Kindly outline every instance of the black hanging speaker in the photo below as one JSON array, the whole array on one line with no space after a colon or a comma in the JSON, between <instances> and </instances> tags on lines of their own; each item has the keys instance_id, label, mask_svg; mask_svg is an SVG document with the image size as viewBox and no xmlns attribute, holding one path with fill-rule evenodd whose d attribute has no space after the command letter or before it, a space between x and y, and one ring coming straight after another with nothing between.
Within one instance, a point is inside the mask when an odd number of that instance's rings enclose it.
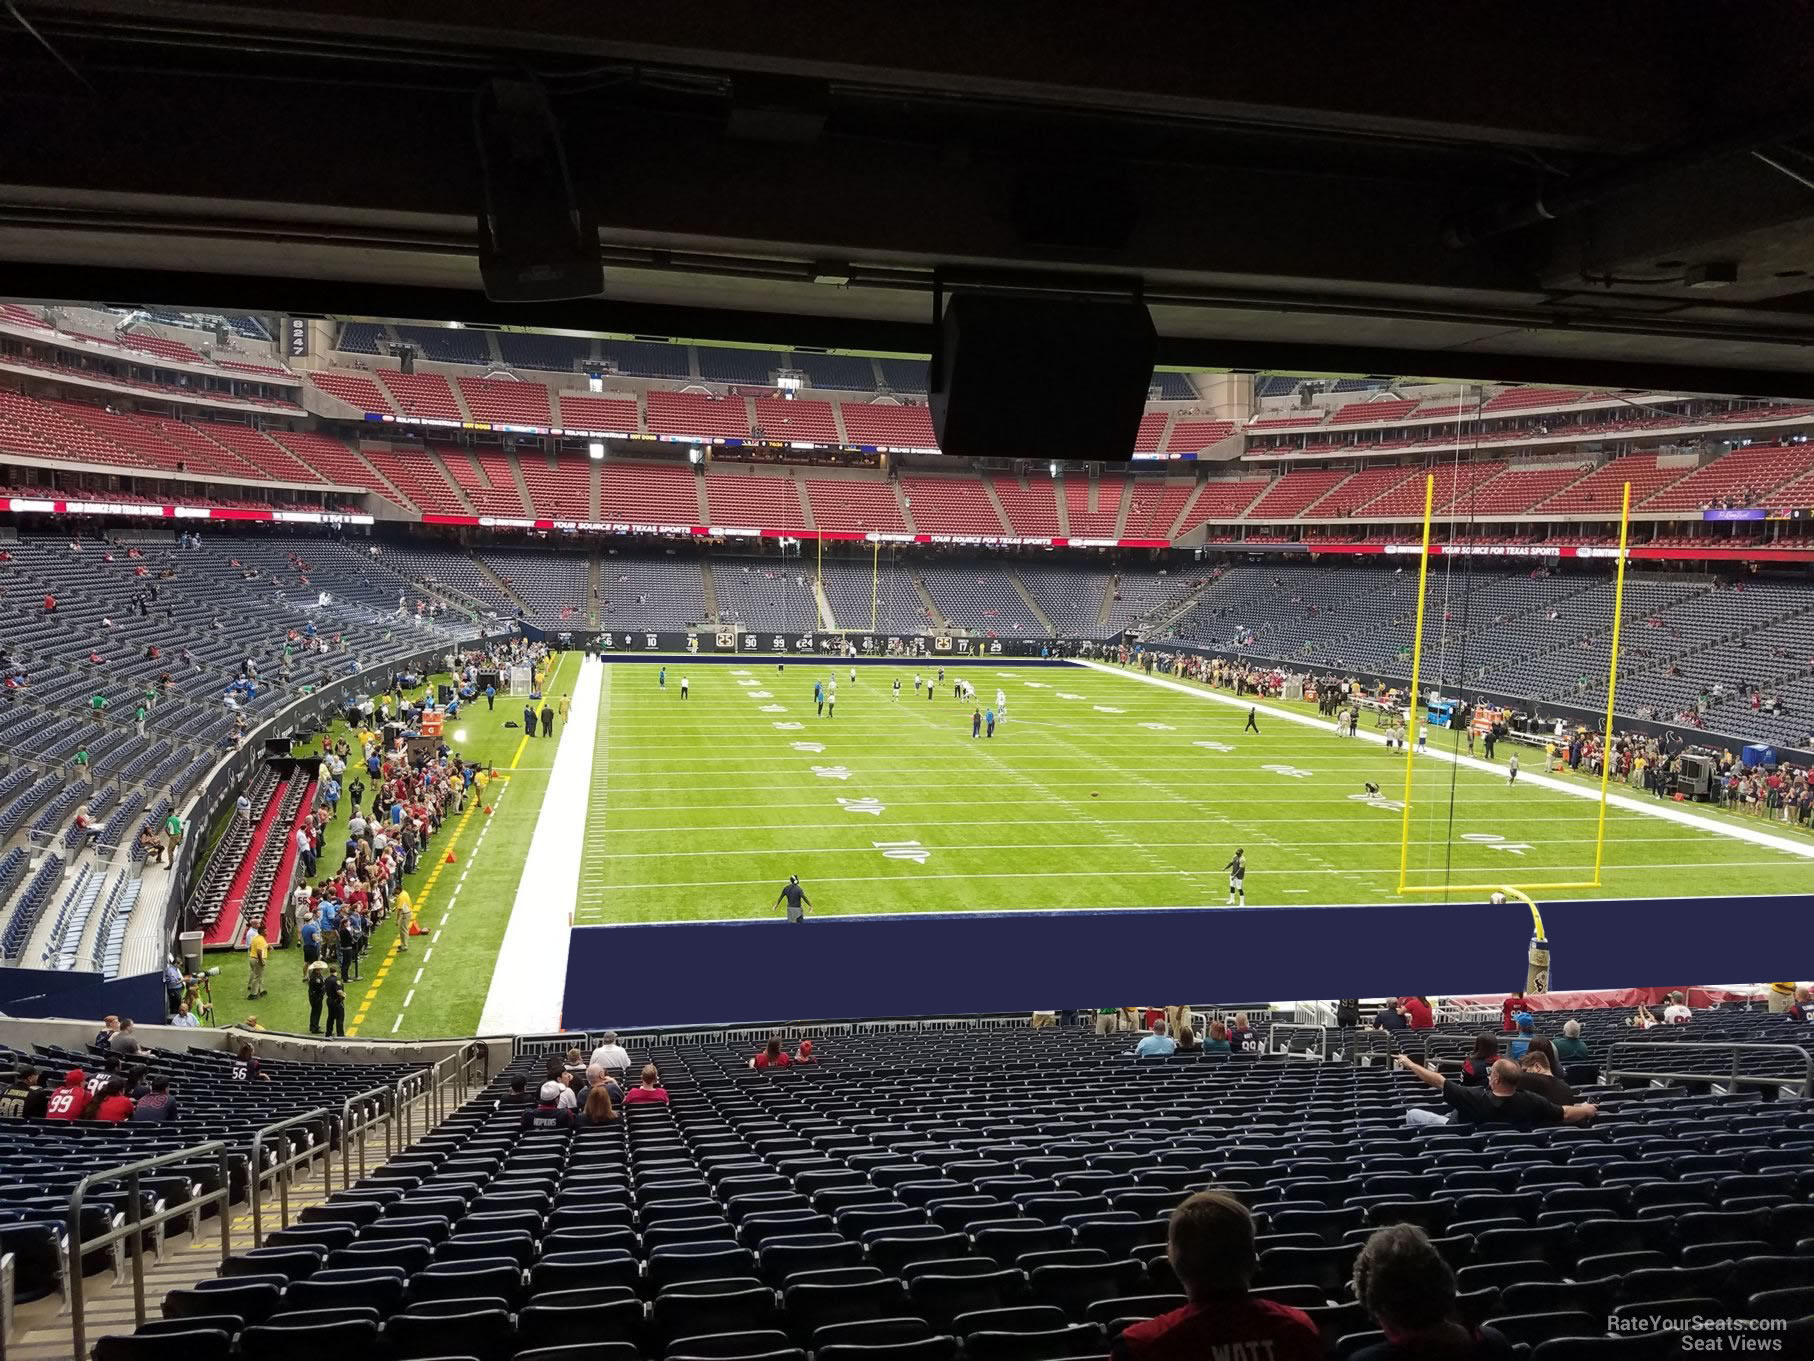
<instances>
[{"instance_id":1,"label":"black hanging speaker","mask_svg":"<svg viewBox=\"0 0 1814 1361\"><path fill-rule=\"evenodd\" d=\"M481 89L475 107L475 132L481 167L484 198L478 221L480 269L487 298L500 302L532 302L596 297L603 293L603 272L595 222L575 192L555 115L541 87L529 81L493 79Z\"/></svg>"},{"instance_id":2,"label":"black hanging speaker","mask_svg":"<svg viewBox=\"0 0 1814 1361\"><path fill-rule=\"evenodd\" d=\"M1157 347L1156 333L1144 301L1129 295L956 288L937 317L929 386L930 414L942 453L964 457L1031 457L1060 460L1123 461L1131 458L1151 382ZM1060 402L1028 401L1026 394L1034 389L1064 394Z\"/></svg>"}]
</instances>

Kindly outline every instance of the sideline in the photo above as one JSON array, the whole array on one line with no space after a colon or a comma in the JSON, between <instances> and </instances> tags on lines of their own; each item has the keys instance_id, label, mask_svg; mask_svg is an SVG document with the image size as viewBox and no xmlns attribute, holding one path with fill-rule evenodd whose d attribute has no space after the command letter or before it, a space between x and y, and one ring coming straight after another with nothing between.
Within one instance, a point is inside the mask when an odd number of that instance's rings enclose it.
<instances>
[{"instance_id":1,"label":"sideline","mask_svg":"<svg viewBox=\"0 0 1814 1361\"><path fill-rule=\"evenodd\" d=\"M1774 850L1802 859L1814 860L1814 845L1741 826L1729 825L1676 807L1609 792L1607 805ZM1320 730L1334 737L1334 725L1329 721L1213 690L1093 660L1079 659L1079 664L1093 670L1190 695L1236 709L1252 708L1270 718ZM1521 770L1518 782L1598 803L1599 790ZM1427 753L1430 758L1478 772L1505 778L1505 767L1481 759L1434 750ZM1365 731L1356 734L1357 739L1385 746L1385 736Z\"/></svg>"},{"instance_id":2,"label":"sideline","mask_svg":"<svg viewBox=\"0 0 1814 1361\"><path fill-rule=\"evenodd\" d=\"M603 668L581 657L581 668L572 693L570 719L564 724L476 1033L548 1032L559 1028L562 992L551 980L565 979L573 907L577 900L597 729L600 719Z\"/></svg>"}]
</instances>

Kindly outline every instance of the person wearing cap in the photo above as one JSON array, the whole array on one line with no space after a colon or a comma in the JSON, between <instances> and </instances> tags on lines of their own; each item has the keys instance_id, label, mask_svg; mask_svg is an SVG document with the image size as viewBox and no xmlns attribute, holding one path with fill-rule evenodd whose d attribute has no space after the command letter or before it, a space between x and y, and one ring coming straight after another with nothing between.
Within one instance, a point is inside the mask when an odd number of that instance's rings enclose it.
<instances>
[{"instance_id":1,"label":"person wearing cap","mask_svg":"<svg viewBox=\"0 0 1814 1361\"><path fill-rule=\"evenodd\" d=\"M49 1120L73 1122L82 1118L90 1099L86 1087L87 1076L81 1068L67 1071L64 1081L51 1094L46 1107L45 1118Z\"/></svg>"},{"instance_id":2,"label":"person wearing cap","mask_svg":"<svg viewBox=\"0 0 1814 1361\"><path fill-rule=\"evenodd\" d=\"M52 1090L43 1085L41 1074L31 1064L22 1064L10 1083L0 1095L0 1118L33 1120L44 1118Z\"/></svg>"},{"instance_id":3,"label":"person wearing cap","mask_svg":"<svg viewBox=\"0 0 1814 1361\"><path fill-rule=\"evenodd\" d=\"M533 1128L571 1128L575 1118L575 1098L571 1089L564 1081L549 1079L541 1085L536 1103L529 1112L528 1123Z\"/></svg>"},{"instance_id":4,"label":"person wearing cap","mask_svg":"<svg viewBox=\"0 0 1814 1361\"><path fill-rule=\"evenodd\" d=\"M798 875L793 874L778 896L775 905L779 905L786 899L786 920L791 923L799 923L805 920L804 907L811 905L811 901L801 886Z\"/></svg>"},{"instance_id":5,"label":"person wearing cap","mask_svg":"<svg viewBox=\"0 0 1814 1361\"><path fill-rule=\"evenodd\" d=\"M629 1055L619 1042L615 1031L605 1031L602 1036L600 1043L591 1053L588 1065L596 1065L605 1069L619 1072L626 1071L630 1065Z\"/></svg>"},{"instance_id":6,"label":"person wearing cap","mask_svg":"<svg viewBox=\"0 0 1814 1361\"><path fill-rule=\"evenodd\" d=\"M798 1064L812 1064L817 1062L814 1051L814 1042L808 1039L802 1041L793 1056L793 1063Z\"/></svg>"},{"instance_id":7,"label":"person wearing cap","mask_svg":"<svg viewBox=\"0 0 1814 1361\"><path fill-rule=\"evenodd\" d=\"M319 1034L322 1009L326 1000L328 967L325 961L317 959L309 964L306 971L309 1008L309 1034Z\"/></svg>"},{"instance_id":8,"label":"person wearing cap","mask_svg":"<svg viewBox=\"0 0 1814 1361\"><path fill-rule=\"evenodd\" d=\"M1519 1011L1513 1018L1516 1028L1516 1035L1508 1047L1508 1056L1514 1060L1521 1058L1529 1048L1534 1035L1534 1017L1529 1011Z\"/></svg>"}]
</instances>

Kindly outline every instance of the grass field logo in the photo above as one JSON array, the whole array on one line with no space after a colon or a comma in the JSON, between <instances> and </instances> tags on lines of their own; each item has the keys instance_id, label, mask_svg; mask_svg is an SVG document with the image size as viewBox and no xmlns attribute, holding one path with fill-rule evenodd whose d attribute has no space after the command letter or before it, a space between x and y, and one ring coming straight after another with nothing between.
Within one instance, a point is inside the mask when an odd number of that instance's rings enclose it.
<instances>
[{"instance_id":1,"label":"grass field logo","mask_svg":"<svg viewBox=\"0 0 1814 1361\"><path fill-rule=\"evenodd\" d=\"M850 799L839 796L836 802L848 812L878 816L885 810L885 806L874 796L855 799Z\"/></svg>"}]
</instances>

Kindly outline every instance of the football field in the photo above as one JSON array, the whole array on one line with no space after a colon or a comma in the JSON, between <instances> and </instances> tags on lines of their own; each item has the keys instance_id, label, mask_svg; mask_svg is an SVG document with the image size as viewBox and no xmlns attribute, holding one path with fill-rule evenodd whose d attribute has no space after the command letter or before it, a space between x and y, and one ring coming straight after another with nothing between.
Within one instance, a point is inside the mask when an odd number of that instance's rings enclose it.
<instances>
[{"instance_id":1,"label":"football field","mask_svg":"<svg viewBox=\"0 0 1814 1361\"><path fill-rule=\"evenodd\" d=\"M579 924L771 917L787 875L800 874L815 914L1161 906L1225 908L1228 858L1245 849L1249 906L1397 901L1404 763L1363 720L1359 738L1341 737L1307 705L1261 701L1257 733L1246 731L1247 703L1189 682L1155 681L1117 667L978 665L948 668L943 687L915 692L913 666L841 666L835 715L818 713L812 687L834 674L825 661L668 662L665 688L651 661L588 663L570 653L553 669L550 696L596 693L596 724L573 723L577 779L563 788L551 782L560 741L522 736L516 701L464 712L450 740L500 775L485 800L470 800L407 882L425 932L409 949L383 929L349 993L349 1034L370 1037L472 1034L479 1025L513 915L527 910L520 888L544 811L573 796L587 802L575 883L530 894L531 905ZM1541 753L1518 747L1524 769L1514 787L1499 766L1446 757L1455 735L1432 732L1433 753L1415 757L1409 882L1527 886L1592 878L1598 782L1540 773ZM1601 890L1532 890L1536 898L1803 891L1814 874L1814 838L1779 824L1665 803L1616 786L1608 820ZM247 1001L243 952L213 952L218 1023L255 1011L272 1028L306 1030L308 1007L295 951L273 959L266 997ZM1000 690L1008 713L992 737L971 737L971 713L993 706ZM952 695L957 676L977 687L975 703ZM596 668L597 687L577 687L587 665ZM345 802L329 840L344 834Z\"/></svg>"},{"instance_id":2,"label":"football field","mask_svg":"<svg viewBox=\"0 0 1814 1361\"><path fill-rule=\"evenodd\" d=\"M1361 737L1337 736L1332 724L1261 711L1258 732L1246 731L1247 706L1188 682L1156 683L1115 667L951 666L942 685L914 690L914 667L843 665L752 660L746 664L668 665L665 688L653 664L610 665L594 756L585 855L574 919L579 924L768 916L787 876L798 873L818 914L1226 905L1226 864L1237 847L1246 850L1248 904L1370 903L1398 899L1404 757L1381 746L1364 719ZM1407 866L1411 885L1547 884L1592 880L1598 811L1586 778L1563 776L1543 787L1540 751L1517 747L1524 772L1513 786L1502 769L1442 757L1460 735L1437 731L1416 766ZM1730 833L1766 832L1806 847L1808 839L1781 825L1712 815L1706 828L1616 806L1608 810L1602 888L1538 892L1546 897L1787 891L1809 882L1809 860ZM1001 697L1007 713L993 737L972 735L972 714ZM813 685L838 680L835 714L814 704ZM974 702L952 694L958 677L976 686ZM1662 810L1648 795L1614 786L1622 797Z\"/></svg>"}]
</instances>

